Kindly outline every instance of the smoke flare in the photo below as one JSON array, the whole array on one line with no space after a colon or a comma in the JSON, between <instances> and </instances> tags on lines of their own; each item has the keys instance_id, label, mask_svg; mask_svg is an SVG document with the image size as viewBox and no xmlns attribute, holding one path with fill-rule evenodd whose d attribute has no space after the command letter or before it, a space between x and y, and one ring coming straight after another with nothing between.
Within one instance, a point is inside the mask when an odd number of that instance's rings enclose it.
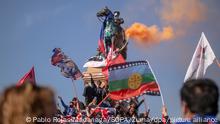
<instances>
[{"instance_id":1,"label":"smoke flare","mask_svg":"<svg viewBox=\"0 0 220 124\"><path fill-rule=\"evenodd\" d=\"M126 32L126 37L133 40L138 43L145 44L160 43L158 42L170 40L174 38L174 35L173 28L169 26L165 27L164 26L162 30L160 30L157 25L147 26L143 24L139 23L135 22L137 23L132 24L129 28L126 29L125 34Z\"/></svg>"}]
</instances>

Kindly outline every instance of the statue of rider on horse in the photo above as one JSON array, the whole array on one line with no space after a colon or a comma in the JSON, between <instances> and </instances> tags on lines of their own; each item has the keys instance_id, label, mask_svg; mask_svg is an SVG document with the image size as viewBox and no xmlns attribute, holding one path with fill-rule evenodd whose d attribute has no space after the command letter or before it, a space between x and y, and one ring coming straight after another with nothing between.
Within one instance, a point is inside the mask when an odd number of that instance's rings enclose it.
<instances>
[{"instance_id":1,"label":"statue of rider on horse","mask_svg":"<svg viewBox=\"0 0 220 124\"><path fill-rule=\"evenodd\" d=\"M109 9L106 7L102 9L96 14L98 18L102 23L102 27L101 28L99 41L98 46L98 53L97 55L90 58L87 63L84 64L84 67L102 67L106 65L106 61L108 57L109 58L108 61L110 60L110 61L117 57L120 53L124 60L126 60L127 56L127 45L128 43L125 36L125 32L123 28L121 26L124 22L123 18L120 18L120 12L118 11L114 11L114 13Z\"/></svg>"},{"instance_id":2,"label":"statue of rider on horse","mask_svg":"<svg viewBox=\"0 0 220 124\"><path fill-rule=\"evenodd\" d=\"M124 30L121 26L124 22L123 18L120 18L120 13L119 11L115 11L114 13L106 7L97 12L97 15L98 19L102 21L103 24L101 30L100 37L100 41L98 41L103 43L99 43L99 50L106 58L111 50L118 53L122 54L123 58L126 59L127 57L127 43Z\"/></svg>"}]
</instances>

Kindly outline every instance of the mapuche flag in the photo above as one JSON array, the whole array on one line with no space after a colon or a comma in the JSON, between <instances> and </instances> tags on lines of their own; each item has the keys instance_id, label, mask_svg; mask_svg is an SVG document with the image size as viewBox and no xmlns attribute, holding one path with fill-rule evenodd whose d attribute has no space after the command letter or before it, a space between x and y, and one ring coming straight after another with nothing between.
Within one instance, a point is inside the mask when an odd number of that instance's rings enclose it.
<instances>
[{"instance_id":1,"label":"mapuche flag","mask_svg":"<svg viewBox=\"0 0 220 124\"><path fill-rule=\"evenodd\" d=\"M36 84L35 75L34 67L32 67L30 71L23 76L17 83L16 86L20 86L25 83L27 83Z\"/></svg>"},{"instance_id":2,"label":"mapuche flag","mask_svg":"<svg viewBox=\"0 0 220 124\"><path fill-rule=\"evenodd\" d=\"M111 99L115 100L119 100L128 99L132 97L136 97L142 95L142 94L153 95L160 95L159 88L153 73L147 61L136 61L132 62L125 62L127 63L113 65L108 68L109 74L109 95Z\"/></svg>"}]
</instances>

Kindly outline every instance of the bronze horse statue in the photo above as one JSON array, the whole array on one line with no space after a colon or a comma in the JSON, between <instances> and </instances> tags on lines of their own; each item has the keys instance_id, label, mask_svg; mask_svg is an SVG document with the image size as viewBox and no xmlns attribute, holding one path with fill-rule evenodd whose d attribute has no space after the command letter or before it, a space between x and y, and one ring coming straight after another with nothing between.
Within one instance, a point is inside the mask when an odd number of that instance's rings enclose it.
<instances>
[{"instance_id":1,"label":"bronze horse statue","mask_svg":"<svg viewBox=\"0 0 220 124\"><path fill-rule=\"evenodd\" d=\"M97 12L97 16L100 21L102 21L103 24L100 36L100 39L103 38L104 45L105 51L104 55L108 55L109 52L111 48L115 51L122 54L121 55L124 57L125 60L127 57L127 43L128 43L125 36L125 32L123 28L121 26L122 22L123 24L124 22L122 18L119 18L120 13L117 11L114 12L114 14L106 7Z\"/></svg>"}]
</instances>

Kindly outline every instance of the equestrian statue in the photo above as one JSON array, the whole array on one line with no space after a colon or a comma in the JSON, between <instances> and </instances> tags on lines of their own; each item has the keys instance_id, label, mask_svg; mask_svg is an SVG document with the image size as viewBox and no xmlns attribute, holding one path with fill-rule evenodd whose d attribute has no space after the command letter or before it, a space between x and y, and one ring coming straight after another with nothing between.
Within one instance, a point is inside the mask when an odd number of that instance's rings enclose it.
<instances>
[{"instance_id":1,"label":"equestrian statue","mask_svg":"<svg viewBox=\"0 0 220 124\"><path fill-rule=\"evenodd\" d=\"M112 11L106 7L97 12L97 16L100 21L102 21L102 26L100 34L99 46L98 50L106 57L107 57L110 51L111 48L113 52L120 53L123 57L125 60L127 57L127 43L128 43L125 36L125 32L123 28L121 26L124 22L123 18L120 18L120 13L119 11L115 11L113 14Z\"/></svg>"}]
</instances>

